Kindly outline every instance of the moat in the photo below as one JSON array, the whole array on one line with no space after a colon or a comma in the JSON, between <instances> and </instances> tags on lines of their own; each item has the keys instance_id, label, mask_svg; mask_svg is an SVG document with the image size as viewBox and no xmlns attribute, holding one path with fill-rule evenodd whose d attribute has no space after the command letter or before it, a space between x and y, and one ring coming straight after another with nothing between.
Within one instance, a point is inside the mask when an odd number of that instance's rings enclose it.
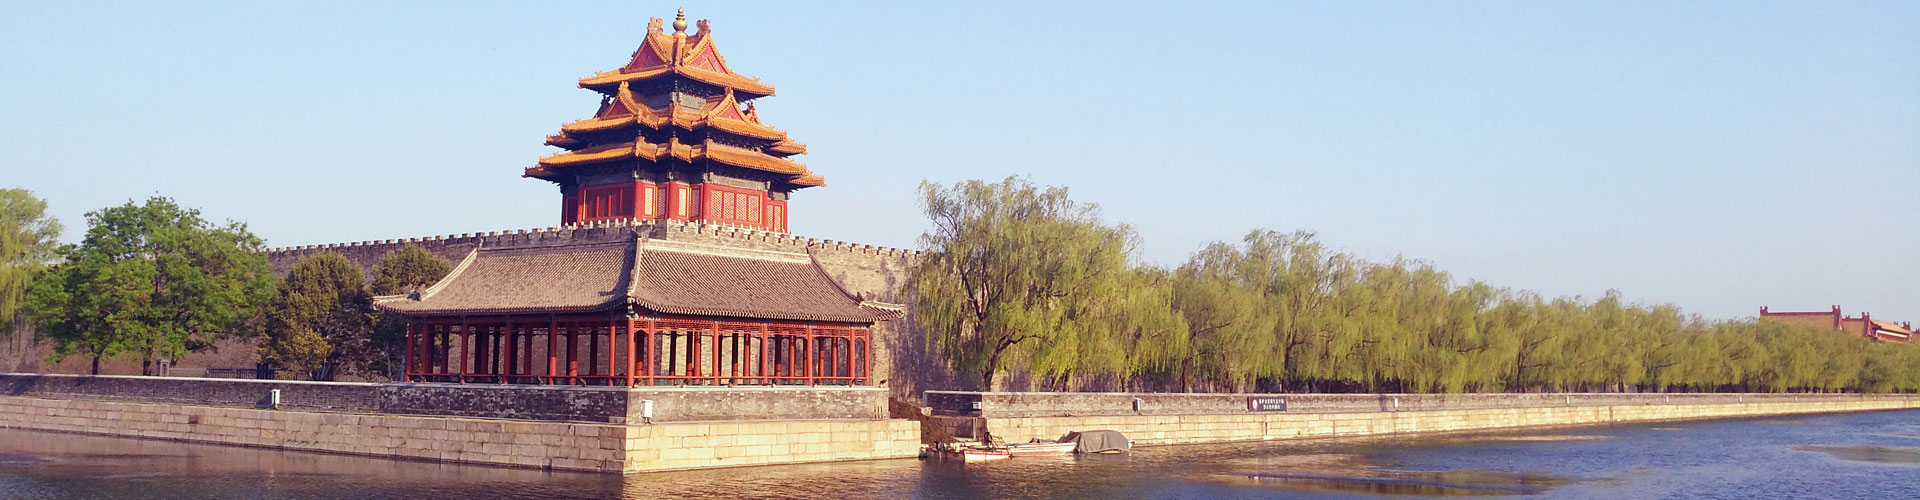
<instances>
[{"instance_id":1,"label":"moat","mask_svg":"<svg viewBox=\"0 0 1920 500\"><path fill-rule=\"evenodd\" d=\"M820 498L1406 498L1440 496L1492 496L1562 498L1912 498L1920 495L1920 410L1907 410L1567 428L1404 438L1144 447L1130 455L1021 459L988 463L893 460L619 475L538 471L0 429L0 499L181 498Z\"/></svg>"}]
</instances>

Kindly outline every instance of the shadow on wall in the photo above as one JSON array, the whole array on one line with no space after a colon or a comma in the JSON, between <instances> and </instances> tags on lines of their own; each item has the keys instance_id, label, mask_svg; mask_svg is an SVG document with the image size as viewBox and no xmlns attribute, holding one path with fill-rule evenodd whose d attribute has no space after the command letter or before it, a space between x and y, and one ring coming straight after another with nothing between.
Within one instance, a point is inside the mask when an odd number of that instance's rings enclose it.
<instances>
[{"instance_id":1,"label":"shadow on wall","mask_svg":"<svg viewBox=\"0 0 1920 500\"><path fill-rule=\"evenodd\" d=\"M913 309L909 307L906 317L889 323L884 338L891 364L888 373L888 385L890 397L919 402L925 390L978 390L972 377L962 377L949 368L914 322Z\"/></svg>"}]
</instances>

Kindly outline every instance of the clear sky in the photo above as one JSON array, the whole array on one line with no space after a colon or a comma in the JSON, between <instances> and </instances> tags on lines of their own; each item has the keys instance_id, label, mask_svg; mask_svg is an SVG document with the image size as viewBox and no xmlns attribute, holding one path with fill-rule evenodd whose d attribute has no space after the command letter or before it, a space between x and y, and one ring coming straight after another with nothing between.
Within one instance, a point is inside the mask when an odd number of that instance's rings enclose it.
<instances>
[{"instance_id":1,"label":"clear sky","mask_svg":"<svg viewBox=\"0 0 1920 500\"><path fill-rule=\"evenodd\" d=\"M1028 175L1039 184L1071 186L1074 197L1139 230L1145 260L1174 266L1207 241L1236 240L1253 228L1316 230L1329 245L1377 260L1402 254L1495 286L1593 298L1612 288L1641 303L1674 303L1713 319L1751 316L1759 308L1825 310L1831 303L1891 320L1920 318L1920 2L1545 2L1489 1L1146 4L1110 2L685 3L690 19L709 18L730 67L777 86L779 95L759 101L762 118L811 147L801 159L830 183L796 193L792 230L805 236L911 248L925 225L914 201L918 182ZM180 3L13 2L0 9L0 186L29 188L48 200L75 240L87 211L159 193L220 219L244 220L273 247L549 226L559 218L558 189L518 173L552 149L541 144L561 123L590 116L598 100L575 79L625 64L651 16L672 18L675 3L278 2Z\"/></svg>"}]
</instances>

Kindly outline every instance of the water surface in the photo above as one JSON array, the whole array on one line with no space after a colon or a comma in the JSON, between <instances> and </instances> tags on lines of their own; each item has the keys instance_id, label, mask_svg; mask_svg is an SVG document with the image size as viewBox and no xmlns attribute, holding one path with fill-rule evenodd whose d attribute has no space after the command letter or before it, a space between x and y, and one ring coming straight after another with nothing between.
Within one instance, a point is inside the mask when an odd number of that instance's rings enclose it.
<instances>
[{"instance_id":1,"label":"water surface","mask_svg":"<svg viewBox=\"0 0 1920 500\"><path fill-rule=\"evenodd\" d=\"M911 459L640 474L627 476L526 470L0 429L0 499L152 498L157 499L251 499L702 498L1308 498L1312 499L1466 497L1521 498L1920 498L1920 410L1903 411L1570 428L1440 436L1147 447L1128 455L1023 458L976 464Z\"/></svg>"}]
</instances>

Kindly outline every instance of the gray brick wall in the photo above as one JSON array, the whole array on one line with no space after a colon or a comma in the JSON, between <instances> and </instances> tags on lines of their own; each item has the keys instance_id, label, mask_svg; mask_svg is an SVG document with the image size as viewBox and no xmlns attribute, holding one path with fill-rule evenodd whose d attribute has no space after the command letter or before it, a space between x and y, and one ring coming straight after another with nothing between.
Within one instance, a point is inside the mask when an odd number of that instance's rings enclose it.
<instances>
[{"instance_id":1,"label":"gray brick wall","mask_svg":"<svg viewBox=\"0 0 1920 500\"><path fill-rule=\"evenodd\" d=\"M877 388L843 387L638 388L527 386L521 385L316 382L115 376L90 376L0 373L0 395L48 398L248 408L267 408L271 390L281 390L281 409L372 414L435 415L549 421L571 421L605 423L640 422L642 401L654 400L653 423L711 421L821 419L886 419L887 391Z\"/></svg>"}]
</instances>

